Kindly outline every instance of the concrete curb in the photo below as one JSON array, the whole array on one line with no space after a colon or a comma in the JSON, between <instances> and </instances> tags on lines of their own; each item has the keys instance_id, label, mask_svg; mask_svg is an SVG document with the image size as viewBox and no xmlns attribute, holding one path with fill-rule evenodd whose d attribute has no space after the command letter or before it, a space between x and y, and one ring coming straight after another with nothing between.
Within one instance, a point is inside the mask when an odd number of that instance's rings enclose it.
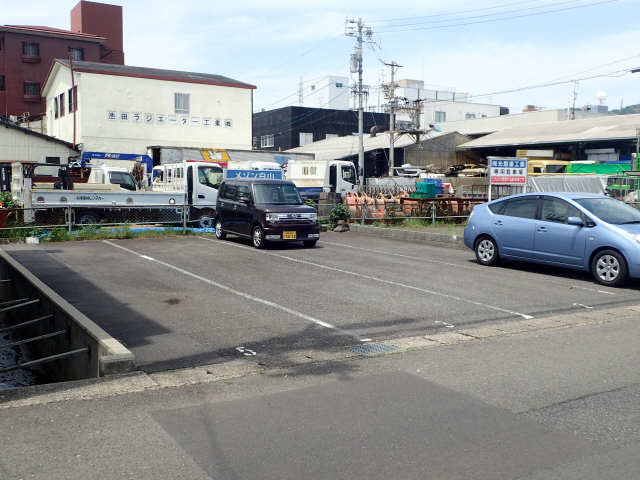
<instances>
[{"instance_id":1,"label":"concrete curb","mask_svg":"<svg viewBox=\"0 0 640 480\"><path fill-rule=\"evenodd\" d=\"M579 311L556 316L521 320L452 330L426 335L391 339L372 343L371 345L388 346L379 353L365 354L356 352L350 346L327 349L311 349L291 351L285 361L272 362L262 358L260 363L246 359L236 359L224 363L153 373L135 372L98 379L43 385L0 391L0 409L24 407L73 400L89 400L133 393L224 381L260 374L283 374L308 366L363 360L374 357L399 354L434 348L450 347L459 344L492 341L507 337L537 333L544 331L599 325L639 318L640 304L603 310Z\"/></svg>"},{"instance_id":2,"label":"concrete curb","mask_svg":"<svg viewBox=\"0 0 640 480\"><path fill-rule=\"evenodd\" d=\"M466 249L462 236L452 235L427 231L392 228L376 227L351 223L349 225L351 231L388 238L437 246L459 249Z\"/></svg>"},{"instance_id":3,"label":"concrete curb","mask_svg":"<svg viewBox=\"0 0 640 480\"><path fill-rule=\"evenodd\" d=\"M84 337L89 339L90 347L97 355L97 364L95 370L88 376L100 376L109 374L124 373L133 370L135 363L135 356L118 341L110 335L39 279L4 250L0 249L0 262L4 264L3 269L10 271L13 270L30 288L34 290L39 297L51 305L53 311L59 312L70 321L76 330L83 332Z\"/></svg>"}]
</instances>

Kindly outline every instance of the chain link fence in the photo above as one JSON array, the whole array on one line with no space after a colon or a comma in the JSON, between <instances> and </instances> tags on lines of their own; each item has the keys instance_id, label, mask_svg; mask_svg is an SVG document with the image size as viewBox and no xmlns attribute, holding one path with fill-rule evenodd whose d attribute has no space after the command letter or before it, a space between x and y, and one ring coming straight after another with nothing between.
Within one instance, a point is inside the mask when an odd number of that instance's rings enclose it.
<instances>
[{"instance_id":1,"label":"chain link fence","mask_svg":"<svg viewBox=\"0 0 640 480\"><path fill-rule=\"evenodd\" d=\"M54 207L14 208L0 208L0 238L39 236L44 232L54 230L58 231L63 230L69 233L75 230L91 228L98 229L105 227L125 227L129 228L154 226L177 227L185 229L190 225L207 228L213 226L213 218L196 215L189 216L189 206L174 205L158 205L110 207L86 205L81 207L63 206Z\"/></svg>"}]
</instances>

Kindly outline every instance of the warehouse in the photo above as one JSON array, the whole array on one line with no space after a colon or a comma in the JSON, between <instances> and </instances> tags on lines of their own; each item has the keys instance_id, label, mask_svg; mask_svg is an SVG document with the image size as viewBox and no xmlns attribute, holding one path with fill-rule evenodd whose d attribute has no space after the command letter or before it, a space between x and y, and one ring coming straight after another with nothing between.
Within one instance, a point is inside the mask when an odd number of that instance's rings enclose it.
<instances>
[{"instance_id":1,"label":"warehouse","mask_svg":"<svg viewBox=\"0 0 640 480\"><path fill-rule=\"evenodd\" d=\"M70 64L68 60L57 59L53 64L43 88L47 112L47 130L51 135L80 146L82 150L105 152L122 152L145 155L149 145L167 145L220 148L251 149L253 85L219 75L79 61Z\"/></svg>"}]
</instances>

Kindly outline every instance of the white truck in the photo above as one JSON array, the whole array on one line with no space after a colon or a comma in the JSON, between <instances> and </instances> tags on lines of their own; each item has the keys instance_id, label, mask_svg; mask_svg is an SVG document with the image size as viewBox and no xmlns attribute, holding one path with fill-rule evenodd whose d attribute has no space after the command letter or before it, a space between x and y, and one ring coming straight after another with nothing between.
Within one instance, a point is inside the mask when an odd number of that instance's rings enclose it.
<instances>
[{"instance_id":1,"label":"white truck","mask_svg":"<svg viewBox=\"0 0 640 480\"><path fill-rule=\"evenodd\" d=\"M358 186L355 167L353 162L337 160L290 160L286 166L285 178L295 183L300 193L304 197L316 200L321 192L328 192L340 194L346 194L349 192L358 190Z\"/></svg>"},{"instance_id":2,"label":"white truck","mask_svg":"<svg viewBox=\"0 0 640 480\"><path fill-rule=\"evenodd\" d=\"M222 169L216 164L181 164L172 168L164 166L164 179L155 182L151 191L138 190L131 174L126 169L104 165L67 166L41 165L14 163L12 167L11 191L13 195L25 208L24 223L33 223L39 215L58 222L69 220L67 214L71 212L73 224L119 223L127 221L141 223L162 222L183 223L183 207L187 205L186 218L188 222L198 221L203 226L210 226L217 196L217 188L222 177Z\"/></svg>"}]
</instances>

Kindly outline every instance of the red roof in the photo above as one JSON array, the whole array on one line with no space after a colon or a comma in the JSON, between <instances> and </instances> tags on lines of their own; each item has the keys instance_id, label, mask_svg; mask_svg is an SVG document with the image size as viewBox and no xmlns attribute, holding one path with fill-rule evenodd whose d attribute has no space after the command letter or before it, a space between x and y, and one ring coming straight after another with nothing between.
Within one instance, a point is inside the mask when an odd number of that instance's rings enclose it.
<instances>
[{"instance_id":1,"label":"red roof","mask_svg":"<svg viewBox=\"0 0 640 480\"><path fill-rule=\"evenodd\" d=\"M0 26L0 30L4 29L17 30L33 33L38 33L53 34L69 36L74 36L88 39L89 40L106 40L106 38L104 37L86 33L67 30L44 26L35 26L13 25Z\"/></svg>"}]
</instances>

